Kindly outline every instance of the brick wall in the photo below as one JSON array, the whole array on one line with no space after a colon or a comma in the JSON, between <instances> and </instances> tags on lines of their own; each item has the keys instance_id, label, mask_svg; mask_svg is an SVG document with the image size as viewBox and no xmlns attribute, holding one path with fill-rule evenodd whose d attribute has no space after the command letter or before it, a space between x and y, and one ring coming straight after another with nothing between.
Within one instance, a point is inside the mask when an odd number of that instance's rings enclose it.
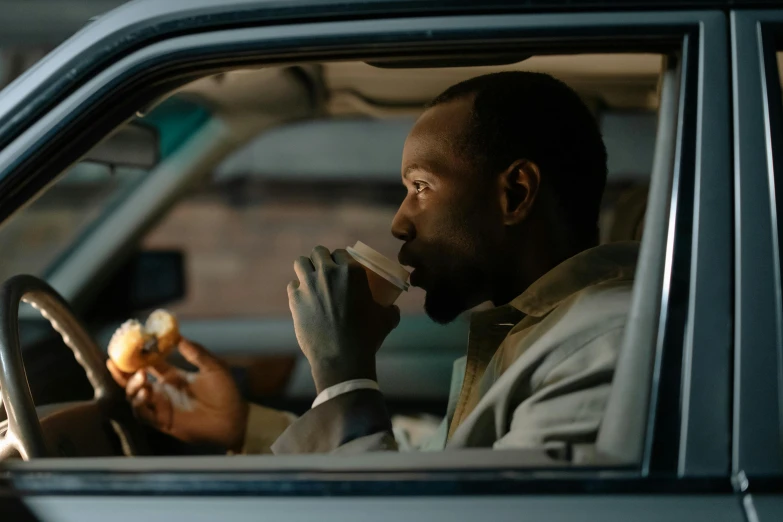
<instances>
[{"instance_id":1,"label":"brick wall","mask_svg":"<svg viewBox=\"0 0 783 522\"><path fill-rule=\"evenodd\" d=\"M391 257L396 257L401 243L391 235L390 226L398 205L379 202L377 197L345 197L344 193L335 189L317 190L300 185L290 194L278 194L234 204L224 194L207 192L191 196L176 206L144 240L144 248L176 248L186 251L188 295L184 302L171 307L179 315L187 317L289 316L286 286L294 277L293 262L299 255L309 255L313 247L320 244L332 249L343 248L360 240ZM399 304L403 313L422 313L423 291L414 289L401 298Z\"/></svg>"}]
</instances>

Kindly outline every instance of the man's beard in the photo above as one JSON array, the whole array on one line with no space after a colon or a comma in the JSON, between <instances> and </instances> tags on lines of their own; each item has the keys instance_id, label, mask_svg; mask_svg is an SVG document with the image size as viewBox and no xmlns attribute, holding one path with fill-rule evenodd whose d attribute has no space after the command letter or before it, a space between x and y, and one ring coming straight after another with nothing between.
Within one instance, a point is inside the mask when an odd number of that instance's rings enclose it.
<instances>
[{"instance_id":1,"label":"man's beard","mask_svg":"<svg viewBox=\"0 0 783 522\"><path fill-rule=\"evenodd\" d=\"M464 234L456 249L452 244L442 242L437 245L431 245L420 255L415 258L421 260L413 275L426 293L424 307L426 314L434 321L440 324L447 324L455 320L460 314L489 299L489 295L484 295L491 286L492 278L489 260L481 255L494 250L477 238L479 234L470 235Z\"/></svg>"},{"instance_id":2,"label":"man's beard","mask_svg":"<svg viewBox=\"0 0 783 522\"><path fill-rule=\"evenodd\" d=\"M424 308L427 315L435 322L443 325L448 324L455 320L462 312L466 310L466 307L456 304L456 300L447 298L446 295L428 292L425 298Z\"/></svg>"},{"instance_id":3,"label":"man's beard","mask_svg":"<svg viewBox=\"0 0 783 522\"><path fill-rule=\"evenodd\" d=\"M426 313L434 322L445 325L455 320L459 315L476 305L481 299L476 303L472 303L468 296L475 282L467 277L453 277L446 281L440 281L430 286L426 290L424 308Z\"/></svg>"},{"instance_id":4,"label":"man's beard","mask_svg":"<svg viewBox=\"0 0 783 522\"><path fill-rule=\"evenodd\" d=\"M403 246L400 256L400 262L415 268L412 279L418 279L416 283L426 291L424 307L426 313L434 321L441 324L447 324L455 320L460 314L489 299L488 292L492 286L496 275L493 268L499 252L496 234L482 227L476 216L481 216L484 206L476 204L451 213L447 218L442 219L439 228L430 231L430 236L437 239L422 242L421 238Z\"/></svg>"}]
</instances>

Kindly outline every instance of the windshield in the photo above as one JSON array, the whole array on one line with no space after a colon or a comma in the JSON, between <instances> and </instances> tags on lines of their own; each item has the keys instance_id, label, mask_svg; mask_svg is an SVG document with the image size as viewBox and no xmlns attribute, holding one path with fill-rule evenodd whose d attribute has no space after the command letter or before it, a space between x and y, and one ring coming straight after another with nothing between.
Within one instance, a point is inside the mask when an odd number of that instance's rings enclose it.
<instances>
[{"instance_id":1,"label":"windshield","mask_svg":"<svg viewBox=\"0 0 783 522\"><path fill-rule=\"evenodd\" d=\"M89 234L93 227L98 225L148 177L152 170L176 151L209 119L209 111L197 104L174 99L162 100L152 111L122 127L114 134L93 148L80 163L76 164L38 198L0 225L0 246L4 255L0 257L0 281L21 273L47 278Z\"/></svg>"},{"instance_id":2,"label":"windshield","mask_svg":"<svg viewBox=\"0 0 783 522\"><path fill-rule=\"evenodd\" d=\"M32 203L20 211L0 227L0 250L5 253L0 259L0 281L21 273L43 276L69 248L103 213L107 209L124 196L126 192L148 174L147 169L120 167L113 168L99 163L81 162L65 174L62 179Z\"/></svg>"}]
</instances>

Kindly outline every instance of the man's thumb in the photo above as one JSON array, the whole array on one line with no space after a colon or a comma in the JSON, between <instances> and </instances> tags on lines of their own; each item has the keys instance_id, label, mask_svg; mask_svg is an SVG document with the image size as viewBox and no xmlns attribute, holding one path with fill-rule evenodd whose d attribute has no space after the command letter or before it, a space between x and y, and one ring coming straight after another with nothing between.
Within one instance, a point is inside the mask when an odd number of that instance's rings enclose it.
<instances>
[{"instance_id":1,"label":"man's thumb","mask_svg":"<svg viewBox=\"0 0 783 522\"><path fill-rule=\"evenodd\" d=\"M183 337L180 341L178 347L180 354L189 362L201 370L207 370L216 369L221 367L220 362L202 346L188 340Z\"/></svg>"}]
</instances>

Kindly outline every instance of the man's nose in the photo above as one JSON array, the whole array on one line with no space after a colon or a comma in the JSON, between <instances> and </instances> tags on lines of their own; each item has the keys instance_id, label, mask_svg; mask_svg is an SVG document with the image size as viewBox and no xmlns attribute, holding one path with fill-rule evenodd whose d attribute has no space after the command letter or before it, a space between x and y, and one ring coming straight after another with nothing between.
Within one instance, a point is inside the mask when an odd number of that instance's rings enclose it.
<instances>
[{"instance_id":1,"label":"man's nose","mask_svg":"<svg viewBox=\"0 0 783 522\"><path fill-rule=\"evenodd\" d=\"M392 222L391 233L398 239L406 242L415 238L415 227L405 211L405 201L401 206L398 210Z\"/></svg>"}]
</instances>

